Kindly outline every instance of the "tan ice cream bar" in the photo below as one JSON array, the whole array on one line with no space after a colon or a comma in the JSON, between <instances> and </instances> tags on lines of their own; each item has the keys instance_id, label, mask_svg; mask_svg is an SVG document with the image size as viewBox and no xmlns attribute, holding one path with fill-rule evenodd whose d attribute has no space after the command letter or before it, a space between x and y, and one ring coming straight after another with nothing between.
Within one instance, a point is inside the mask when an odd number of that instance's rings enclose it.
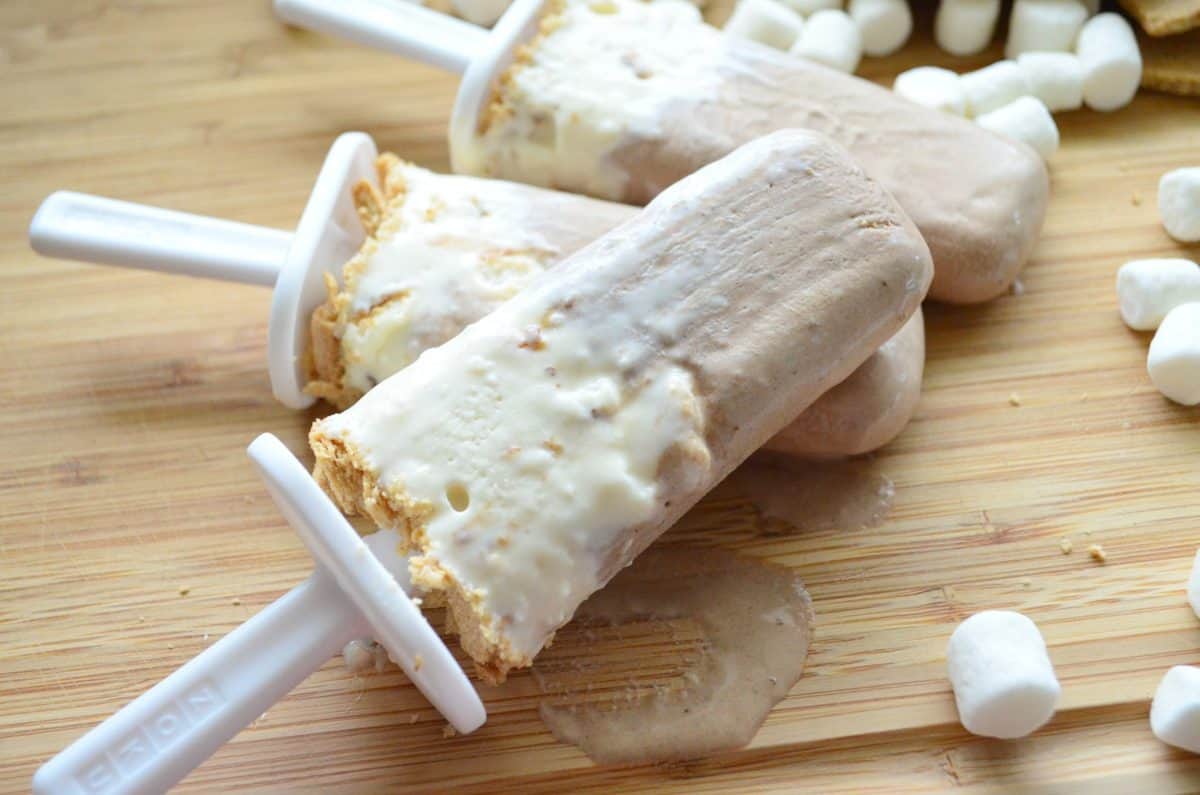
<instances>
[{"instance_id":1,"label":"tan ice cream bar","mask_svg":"<svg viewBox=\"0 0 1200 795\"><path fill-rule=\"evenodd\" d=\"M341 283L328 276L329 299L312 313L311 393L345 409L381 381L412 363L422 352L443 343L523 289L554 264L638 213L633 207L502 181L436 174L386 154L378 159L378 184L364 180L355 187L355 201L368 236L361 250L343 269ZM774 449L805 456L857 455L883 446L904 428L916 407L924 361L923 329L919 311L908 324L843 383L832 389L768 444Z\"/></svg>"},{"instance_id":2,"label":"tan ice cream bar","mask_svg":"<svg viewBox=\"0 0 1200 795\"><path fill-rule=\"evenodd\" d=\"M921 230L934 257L936 271L930 296L955 303L989 300L1008 288L1028 258L1043 222L1049 181L1042 160L1029 148L981 129L967 121L917 106L873 84L723 33L704 23L692 5L674 0L600 0L590 3L555 0L518 0L497 26L494 36L526 43L496 49L470 62L451 122L452 160L456 171L518 180L638 204L649 200L668 185L749 140L782 127L820 130L845 146L864 168L892 193Z\"/></svg>"},{"instance_id":3,"label":"tan ice cream bar","mask_svg":"<svg viewBox=\"0 0 1200 795\"><path fill-rule=\"evenodd\" d=\"M314 474L345 511L370 515L380 526L400 529L414 556L411 570L417 585L445 593L464 648L492 679L529 662L575 609L752 452L862 363L914 314L933 274L928 248L897 202L862 172L841 147L814 132L784 131L751 143L672 186L620 229L582 248L490 314L374 388L348 410L315 423L309 437L317 460Z\"/></svg>"}]
</instances>

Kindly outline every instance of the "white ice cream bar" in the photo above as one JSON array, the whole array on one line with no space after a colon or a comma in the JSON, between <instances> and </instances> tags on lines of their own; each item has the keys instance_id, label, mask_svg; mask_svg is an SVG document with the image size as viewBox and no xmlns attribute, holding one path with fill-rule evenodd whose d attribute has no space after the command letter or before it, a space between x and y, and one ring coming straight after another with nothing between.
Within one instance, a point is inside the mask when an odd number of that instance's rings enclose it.
<instances>
[{"instance_id":1,"label":"white ice cream bar","mask_svg":"<svg viewBox=\"0 0 1200 795\"><path fill-rule=\"evenodd\" d=\"M976 54L986 48L994 34L1001 7L1000 0L941 0L935 18L935 40L942 49L953 55L963 56Z\"/></svg>"},{"instance_id":2,"label":"white ice cream bar","mask_svg":"<svg viewBox=\"0 0 1200 795\"><path fill-rule=\"evenodd\" d=\"M1153 697L1150 714L1150 723L1154 735L1166 744L1195 753L1200 753L1200 668L1193 666L1178 665L1171 668L1160 682Z\"/></svg>"},{"instance_id":3,"label":"white ice cream bar","mask_svg":"<svg viewBox=\"0 0 1200 795\"><path fill-rule=\"evenodd\" d=\"M779 129L808 127L842 142L869 173L896 197L922 232L934 256L936 272L931 297L958 303L980 302L1005 293L1028 258L1044 219L1049 179L1041 159L1027 149L944 113L918 107L878 86L752 42L725 35L703 22L694 7L679 0L610 0L590 4L557 0L516 0L490 34L459 22L461 35L449 36L443 19L422 29L428 10L398 2L392 13L399 18L382 31L363 7L367 0L274 0L284 18L465 72L450 125L451 160L456 172L504 178L641 205L684 176L753 139ZM347 23L350 17L370 30Z\"/></svg>"},{"instance_id":4,"label":"white ice cream bar","mask_svg":"<svg viewBox=\"0 0 1200 795\"><path fill-rule=\"evenodd\" d=\"M1015 0L1009 20L1009 28L1004 55L1012 60L1024 52L1067 52L1072 50L1079 31L1089 15L1085 6L1078 0Z\"/></svg>"},{"instance_id":5,"label":"white ice cream bar","mask_svg":"<svg viewBox=\"0 0 1200 795\"><path fill-rule=\"evenodd\" d=\"M1200 242L1200 166L1176 169L1166 173L1160 178L1157 197L1158 207L1163 226L1171 237L1181 242Z\"/></svg>"},{"instance_id":6,"label":"white ice cream bar","mask_svg":"<svg viewBox=\"0 0 1200 795\"><path fill-rule=\"evenodd\" d=\"M1200 267L1194 262L1179 258L1134 260L1126 263L1118 270L1116 286L1121 317L1130 328L1143 331L1157 329L1169 312L1178 305L1200 300Z\"/></svg>"},{"instance_id":7,"label":"white ice cream bar","mask_svg":"<svg viewBox=\"0 0 1200 795\"><path fill-rule=\"evenodd\" d=\"M385 154L379 160L379 192L365 181L355 189L360 214L368 227L365 245L343 270L340 288L331 277L329 299L312 314L312 374L307 391L345 409L378 383L409 365L425 350L442 344L525 288L554 264L637 214L637 208L510 182L434 173ZM796 455L856 455L880 447L901 431L911 417L920 388L925 353L918 315L842 384L831 390L771 442L774 448Z\"/></svg>"},{"instance_id":8,"label":"white ice cream bar","mask_svg":"<svg viewBox=\"0 0 1200 795\"><path fill-rule=\"evenodd\" d=\"M630 222L576 253L491 314L372 390L350 409L315 423L310 436L318 478L346 511L368 513L380 526L400 528L415 552L414 582L445 593L464 647L490 677L529 663L580 602L617 572L755 449L861 363L914 313L932 272L927 248L900 208L833 143L812 132L786 131L753 142L670 188Z\"/></svg>"},{"instance_id":9,"label":"white ice cream bar","mask_svg":"<svg viewBox=\"0 0 1200 795\"><path fill-rule=\"evenodd\" d=\"M973 734L1004 739L1023 737L1033 732L1052 717L1061 693L1043 638L1033 621L1015 611L987 610L973 615L961 623L952 634L947 651L948 670L960 718L965 728Z\"/></svg>"}]
</instances>

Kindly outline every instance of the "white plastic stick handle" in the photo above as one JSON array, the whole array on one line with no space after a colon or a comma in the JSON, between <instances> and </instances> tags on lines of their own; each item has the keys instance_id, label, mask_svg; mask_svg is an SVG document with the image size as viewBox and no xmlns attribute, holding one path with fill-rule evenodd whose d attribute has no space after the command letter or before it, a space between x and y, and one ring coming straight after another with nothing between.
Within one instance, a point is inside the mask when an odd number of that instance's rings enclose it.
<instances>
[{"instance_id":1,"label":"white plastic stick handle","mask_svg":"<svg viewBox=\"0 0 1200 795\"><path fill-rule=\"evenodd\" d=\"M293 237L289 232L152 207L69 191L59 191L45 199L30 225L30 243L37 252L48 256L268 286L274 286Z\"/></svg>"},{"instance_id":2,"label":"white plastic stick handle","mask_svg":"<svg viewBox=\"0 0 1200 795\"><path fill-rule=\"evenodd\" d=\"M461 75L473 59L487 48L488 30L432 10L409 0L275 0L275 13L288 23L410 58Z\"/></svg>"},{"instance_id":3,"label":"white plastic stick handle","mask_svg":"<svg viewBox=\"0 0 1200 795\"><path fill-rule=\"evenodd\" d=\"M329 576L318 570L308 579L119 711L44 765L34 777L33 792L37 795L93 795L97 793L128 795L165 792L355 638L372 634L364 619Z\"/></svg>"}]
</instances>

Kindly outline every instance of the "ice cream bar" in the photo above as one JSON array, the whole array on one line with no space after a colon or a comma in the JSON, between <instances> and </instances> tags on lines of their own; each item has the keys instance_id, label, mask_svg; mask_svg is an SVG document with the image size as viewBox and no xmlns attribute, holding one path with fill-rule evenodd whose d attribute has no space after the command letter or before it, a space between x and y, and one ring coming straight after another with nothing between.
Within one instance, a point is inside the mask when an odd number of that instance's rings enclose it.
<instances>
[{"instance_id":1,"label":"ice cream bar","mask_svg":"<svg viewBox=\"0 0 1200 795\"><path fill-rule=\"evenodd\" d=\"M1009 287L1029 257L1043 220L1048 196L1048 174L1039 156L1028 148L964 121L912 103L872 83L722 32L704 23L694 6L681 0L516 0L488 35L481 29L410 4L394 3L384 16L370 0L275 0L276 13L290 22L342 36L464 73L449 131L452 160L456 172L509 179L636 204L644 203L673 182L758 136L783 128L813 128L840 142L899 202L920 229L933 254L936 270L930 297L955 303L973 303L997 297Z\"/></svg>"},{"instance_id":2,"label":"ice cream bar","mask_svg":"<svg viewBox=\"0 0 1200 795\"><path fill-rule=\"evenodd\" d=\"M400 530L414 556L410 569L417 586L446 593L453 626L485 676L499 680L512 668L527 665L586 596L602 586L731 470L892 336L915 311L933 273L928 248L899 205L834 142L811 131L781 131L746 145L667 189L632 220L573 254L501 307L371 390L350 409L316 422L310 433L317 479L345 512L369 514L379 526Z\"/></svg>"},{"instance_id":3,"label":"ice cream bar","mask_svg":"<svg viewBox=\"0 0 1200 795\"><path fill-rule=\"evenodd\" d=\"M437 174L385 153L378 161L378 186L367 180L355 187L356 203L368 236L362 248L343 270L341 284L329 275L329 299L312 314L312 378L306 389L344 410L375 385L412 363L424 351L443 343L528 286L545 270L638 213L636 208L511 182ZM924 357L923 334L919 314L843 383L831 390L769 444L776 450L803 456L856 455L884 445L907 424L919 394Z\"/></svg>"}]
</instances>

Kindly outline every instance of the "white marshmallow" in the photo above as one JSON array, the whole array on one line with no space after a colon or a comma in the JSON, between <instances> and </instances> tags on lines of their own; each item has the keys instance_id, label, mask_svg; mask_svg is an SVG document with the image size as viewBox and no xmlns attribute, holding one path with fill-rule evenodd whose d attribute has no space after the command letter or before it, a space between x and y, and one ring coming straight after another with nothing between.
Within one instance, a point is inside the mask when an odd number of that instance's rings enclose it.
<instances>
[{"instance_id":1,"label":"white marshmallow","mask_svg":"<svg viewBox=\"0 0 1200 795\"><path fill-rule=\"evenodd\" d=\"M911 12L907 0L849 0L847 12L858 27L861 36L863 53L869 56L878 57L889 55L900 49L907 41L912 31L913 24Z\"/></svg>"},{"instance_id":2,"label":"white marshmallow","mask_svg":"<svg viewBox=\"0 0 1200 795\"><path fill-rule=\"evenodd\" d=\"M1018 98L1031 93L1023 72L1014 61L1001 60L981 69L961 75L960 81L966 100L968 113L973 116L978 116L1006 105Z\"/></svg>"},{"instance_id":3,"label":"white marshmallow","mask_svg":"<svg viewBox=\"0 0 1200 795\"><path fill-rule=\"evenodd\" d=\"M1192 302L1179 305L1169 311L1160 325L1150 345L1147 360L1147 369L1151 380L1158 391L1171 400L1186 406L1200 405L1200 302Z\"/></svg>"},{"instance_id":4,"label":"white marshmallow","mask_svg":"<svg viewBox=\"0 0 1200 795\"><path fill-rule=\"evenodd\" d=\"M961 623L951 636L947 651L948 670L961 722L968 731L977 735L1007 739L1026 736L1047 722L1052 716L1061 693L1044 641L1035 623L1017 612L989 610L977 613Z\"/></svg>"},{"instance_id":5,"label":"white marshmallow","mask_svg":"<svg viewBox=\"0 0 1200 795\"><path fill-rule=\"evenodd\" d=\"M1008 36L1005 49L1005 57L1014 58L1021 53L1034 51L1061 52L1070 51L1082 26L1089 16L1086 8L1077 0L1015 0L1009 20Z\"/></svg>"},{"instance_id":6,"label":"white marshmallow","mask_svg":"<svg viewBox=\"0 0 1200 795\"><path fill-rule=\"evenodd\" d=\"M812 60L846 73L853 73L858 66L862 53L862 42L858 28L847 14L839 10L820 10L807 19L798 39L790 51L794 54Z\"/></svg>"},{"instance_id":7,"label":"white marshmallow","mask_svg":"<svg viewBox=\"0 0 1200 795\"><path fill-rule=\"evenodd\" d=\"M1090 108L1100 111L1112 111L1127 105L1133 98L1140 83L1142 71L1142 60L1134 32L1123 17L1115 13L1102 13L1087 21L1079 32L1076 48L1084 73L1084 101Z\"/></svg>"},{"instance_id":8,"label":"white marshmallow","mask_svg":"<svg viewBox=\"0 0 1200 795\"><path fill-rule=\"evenodd\" d=\"M1198 551L1193 561L1193 566L1189 578L1187 589L1188 600L1191 607L1196 616L1200 619L1200 551Z\"/></svg>"},{"instance_id":9,"label":"white marshmallow","mask_svg":"<svg viewBox=\"0 0 1200 795\"><path fill-rule=\"evenodd\" d=\"M1023 96L1004 106L975 118L977 125L990 131L1013 138L1027 144L1039 153L1044 160L1051 159L1059 147L1059 132L1049 111L1039 99L1031 96Z\"/></svg>"},{"instance_id":10,"label":"white marshmallow","mask_svg":"<svg viewBox=\"0 0 1200 795\"><path fill-rule=\"evenodd\" d=\"M1200 265L1185 259L1146 259L1127 262L1118 271L1116 285L1121 317L1131 329L1143 331L1157 329L1170 311L1181 304L1200 300Z\"/></svg>"},{"instance_id":11,"label":"white marshmallow","mask_svg":"<svg viewBox=\"0 0 1200 795\"><path fill-rule=\"evenodd\" d=\"M1158 685L1151 705L1150 722L1154 735L1164 743L1195 753L1200 753L1200 667L1177 665L1169 670Z\"/></svg>"},{"instance_id":12,"label":"white marshmallow","mask_svg":"<svg viewBox=\"0 0 1200 795\"><path fill-rule=\"evenodd\" d=\"M1078 110L1083 104L1083 71L1078 57L1072 53L1058 52L1025 52L1017 56L1017 63L1024 75L1031 94L1041 100L1051 112Z\"/></svg>"},{"instance_id":13,"label":"white marshmallow","mask_svg":"<svg viewBox=\"0 0 1200 795\"><path fill-rule=\"evenodd\" d=\"M803 26L803 19L794 11L776 0L740 0L723 29L726 34L755 41L774 48L786 51L791 48L801 33Z\"/></svg>"},{"instance_id":14,"label":"white marshmallow","mask_svg":"<svg viewBox=\"0 0 1200 795\"><path fill-rule=\"evenodd\" d=\"M786 4L793 10L805 17L809 16L821 10L828 9L835 9L839 10L843 8L843 4L842 0L785 0Z\"/></svg>"},{"instance_id":15,"label":"white marshmallow","mask_svg":"<svg viewBox=\"0 0 1200 795\"><path fill-rule=\"evenodd\" d=\"M941 0L935 18L935 40L944 51L959 56L976 54L986 48L993 36L1000 10L1000 0Z\"/></svg>"},{"instance_id":16,"label":"white marshmallow","mask_svg":"<svg viewBox=\"0 0 1200 795\"><path fill-rule=\"evenodd\" d=\"M1159 183L1158 194L1158 207L1163 226L1171 237L1182 242L1200 242L1200 167L1190 167L1177 169L1164 174Z\"/></svg>"},{"instance_id":17,"label":"white marshmallow","mask_svg":"<svg viewBox=\"0 0 1200 795\"><path fill-rule=\"evenodd\" d=\"M957 74L950 70L932 66L923 66L907 70L896 77L893 87L895 93L917 104L961 116L965 115L966 105L964 94Z\"/></svg>"}]
</instances>

